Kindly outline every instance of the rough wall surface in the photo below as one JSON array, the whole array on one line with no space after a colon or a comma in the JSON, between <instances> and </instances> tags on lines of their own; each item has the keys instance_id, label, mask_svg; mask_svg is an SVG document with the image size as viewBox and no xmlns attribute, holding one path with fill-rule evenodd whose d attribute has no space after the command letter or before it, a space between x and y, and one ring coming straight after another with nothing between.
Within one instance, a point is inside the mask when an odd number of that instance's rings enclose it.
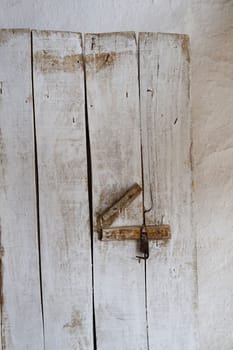
<instances>
[{"instance_id":1,"label":"rough wall surface","mask_svg":"<svg viewBox=\"0 0 233 350\"><path fill-rule=\"evenodd\" d=\"M195 187L194 198L194 226L197 237L199 284L199 317L201 350L233 350L233 334L232 330L233 320L233 235L232 231L233 225L232 213L233 209L233 178L231 174L233 170L233 119L231 114L233 109L233 0L105 0L66 0L52 1L40 0L1 0L0 23L0 28L25 28L78 31L85 32L132 31L147 31L180 32L189 34L191 38L192 58L193 132L193 163Z\"/></svg>"}]
</instances>

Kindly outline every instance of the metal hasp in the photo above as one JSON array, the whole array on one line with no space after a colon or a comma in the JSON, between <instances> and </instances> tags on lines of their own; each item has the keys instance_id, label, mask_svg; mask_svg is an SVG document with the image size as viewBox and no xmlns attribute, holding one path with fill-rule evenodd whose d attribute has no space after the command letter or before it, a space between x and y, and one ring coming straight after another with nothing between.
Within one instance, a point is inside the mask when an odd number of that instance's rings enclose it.
<instances>
[{"instance_id":1,"label":"metal hasp","mask_svg":"<svg viewBox=\"0 0 233 350\"><path fill-rule=\"evenodd\" d=\"M140 233L140 252L143 253L143 256L136 256L139 260L140 262L140 259L147 260L149 257L149 246L148 237L146 229L147 228L143 226Z\"/></svg>"},{"instance_id":2,"label":"metal hasp","mask_svg":"<svg viewBox=\"0 0 233 350\"><path fill-rule=\"evenodd\" d=\"M123 196L110 207L101 214L97 216L97 230L100 234L100 239L104 241L123 240L140 240L140 251L144 256L137 256L137 258L145 260L149 258L149 240L167 240L171 238L171 229L170 225L163 224L159 225L124 226L118 227L109 227L119 215L121 211L128 207L131 202L141 193L142 189L138 184L134 184Z\"/></svg>"}]
</instances>

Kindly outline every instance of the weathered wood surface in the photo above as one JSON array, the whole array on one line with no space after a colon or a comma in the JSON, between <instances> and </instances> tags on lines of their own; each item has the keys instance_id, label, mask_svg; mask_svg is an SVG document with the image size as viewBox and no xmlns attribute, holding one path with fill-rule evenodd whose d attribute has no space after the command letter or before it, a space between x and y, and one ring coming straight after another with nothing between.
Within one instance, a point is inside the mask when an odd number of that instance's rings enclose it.
<instances>
[{"instance_id":1,"label":"weathered wood surface","mask_svg":"<svg viewBox=\"0 0 233 350\"><path fill-rule=\"evenodd\" d=\"M93 192L93 221L94 291L97 346L98 350L144 350L149 348L159 350L196 350L196 267L195 240L192 233L191 190L191 135L189 77L189 50L187 37L182 35L141 33L139 37L141 119L143 162L145 225L171 224L172 240L149 242L151 256L145 265L136 260L138 244L132 240L139 238L143 220L142 177L138 77L137 46L134 33L112 33L108 34L87 34L85 38L87 103L90 134ZM50 349L64 350L68 349L93 350L93 327L91 257L91 239L89 223L85 121L84 77L81 36L74 33L33 31L33 67L39 186L40 237L43 310L41 306L36 208L35 166L33 123L33 104L31 78L31 49L30 32L26 30L2 30L0 34L0 230L1 262L0 266L1 324L0 348L13 350L38 349ZM100 227L107 242L97 240ZM131 192L125 193L134 183L139 183ZM149 226L149 234L154 235L153 226ZM126 241L109 241L121 237ZM44 339L43 334L42 310L44 321Z\"/></svg>"},{"instance_id":2,"label":"weathered wood surface","mask_svg":"<svg viewBox=\"0 0 233 350\"><path fill-rule=\"evenodd\" d=\"M90 135L92 167L93 197L93 218L95 227L98 215L120 198L135 182L142 186L141 169L140 128L139 107L137 49L134 33L112 33L108 34L87 34L85 38L87 101ZM121 349L134 350L147 349L145 309L144 264L139 264L135 257L136 253L136 242L104 242L98 240L98 233L94 231L94 287L96 326L97 346L98 350L117 350ZM143 220L142 211L142 195L140 194L120 216L114 223L114 226L141 225Z\"/></svg>"},{"instance_id":3,"label":"weathered wood surface","mask_svg":"<svg viewBox=\"0 0 233 350\"><path fill-rule=\"evenodd\" d=\"M113 224L113 223L117 218L121 212L125 210L137 197L141 193L142 189L141 188L138 184L134 184L129 190L127 190L125 194L119 199L111 205L111 207L105 210L104 213L100 214L97 218L98 223L97 225L97 229L102 229L100 228L106 227L106 228Z\"/></svg>"},{"instance_id":4,"label":"weathered wood surface","mask_svg":"<svg viewBox=\"0 0 233 350\"><path fill-rule=\"evenodd\" d=\"M164 243L154 244L150 242L150 258L147 264L148 327L150 349L165 350L196 350L195 334L196 330L195 320L196 298L196 267L195 244L191 223L192 219L191 206L191 161L190 154L191 146L190 101L189 56L188 37L181 35L142 33L139 38L140 52L140 84L144 181L145 217L145 224L158 224L162 222L171 225L172 233L172 239Z\"/></svg>"},{"instance_id":5,"label":"weathered wood surface","mask_svg":"<svg viewBox=\"0 0 233 350\"><path fill-rule=\"evenodd\" d=\"M31 46L30 31L24 30L0 30L0 37L0 218L1 262L0 266L1 322L1 328L0 345L1 349L18 350L24 350L28 349L39 350L43 349L42 315L41 310L38 249L36 208L34 142L33 129L33 116L31 70Z\"/></svg>"},{"instance_id":6,"label":"weathered wood surface","mask_svg":"<svg viewBox=\"0 0 233 350\"><path fill-rule=\"evenodd\" d=\"M102 240L107 240L105 241L114 240L139 240L141 235L141 233L143 226L127 226L123 227L118 227L106 228L102 229ZM151 225L147 226L144 226L145 231L146 229L148 240L166 240L171 238L171 229L169 225Z\"/></svg>"},{"instance_id":7,"label":"weathered wood surface","mask_svg":"<svg viewBox=\"0 0 233 350\"><path fill-rule=\"evenodd\" d=\"M45 32L34 31L33 36L33 54L36 128L38 156L41 256L45 341L45 349L67 350L75 349L84 350L93 349L92 343L92 296L91 255L87 177L86 140L85 129L84 76L81 37L78 33Z\"/></svg>"}]
</instances>

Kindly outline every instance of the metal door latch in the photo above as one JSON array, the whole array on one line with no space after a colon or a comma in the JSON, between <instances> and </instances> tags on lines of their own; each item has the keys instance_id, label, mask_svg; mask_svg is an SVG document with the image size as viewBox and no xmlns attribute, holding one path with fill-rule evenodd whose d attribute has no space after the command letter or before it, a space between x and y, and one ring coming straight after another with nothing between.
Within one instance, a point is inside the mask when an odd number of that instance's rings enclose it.
<instances>
[{"instance_id":1,"label":"metal door latch","mask_svg":"<svg viewBox=\"0 0 233 350\"><path fill-rule=\"evenodd\" d=\"M147 260L149 257L149 245L147 233L146 228L144 225L141 229L140 236L140 252L143 253L143 256L136 256L139 260L142 259Z\"/></svg>"},{"instance_id":2,"label":"metal door latch","mask_svg":"<svg viewBox=\"0 0 233 350\"><path fill-rule=\"evenodd\" d=\"M138 225L132 226L110 227L114 221L125 208L129 206L130 203L138 197L142 190L138 184L134 184L123 196L110 207L101 214L97 216L97 225L96 229L100 235L100 239L104 241L121 240L138 240L140 243L140 251L144 256L137 256L137 258L145 260L149 258L149 240L167 240L171 238L171 229L170 225L160 224L162 225Z\"/></svg>"}]
</instances>

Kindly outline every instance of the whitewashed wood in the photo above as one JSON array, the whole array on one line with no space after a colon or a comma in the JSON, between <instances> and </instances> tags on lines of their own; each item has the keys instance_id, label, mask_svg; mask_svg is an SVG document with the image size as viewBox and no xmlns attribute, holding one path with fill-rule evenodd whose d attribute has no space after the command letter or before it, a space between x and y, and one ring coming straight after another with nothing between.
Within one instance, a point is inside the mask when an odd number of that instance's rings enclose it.
<instances>
[{"instance_id":1,"label":"whitewashed wood","mask_svg":"<svg viewBox=\"0 0 233 350\"><path fill-rule=\"evenodd\" d=\"M75 33L35 31L33 35L33 55L36 127L38 154L40 217L43 298L45 333L45 348L58 350L73 349L85 350L92 349L92 296L91 255L87 175L84 92L84 78L81 35Z\"/></svg>"},{"instance_id":2,"label":"whitewashed wood","mask_svg":"<svg viewBox=\"0 0 233 350\"><path fill-rule=\"evenodd\" d=\"M0 37L0 158L0 208L1 254L2 258L1 269L1 291L3 303L1 307L1 349L18 350L39 350L43 349L42 320L40 294L38 250L36 209L34 144L33 127L32 87L31 80L31 45L30 32L26 30L0 30Z\"/></svg>"},{"instance_id":3,"label":"whitewashed wood","mask_svg":"<svg viewBox=\"0 0 233 350\"><path fill-rule=\"evenodd\" d=\"M171 225L172 237L167 243L150 244L150 258L147 264L148 325L150 349L163 350L192 350L196 349L195 335L196 331L195 316L197 287L196 282L196 271L195 240L192 231L191 194L191 161L190 157L191 143L189 58L188 38L182 35L141 33L139 41L140 49L140 84L142 131L145 209L150 211L145 213L146 224L167 223Z\"/></svg>"},{"instance_id":4,"label":"whitewashed wood","mask_svg":"<svg viewBox=\"0 0 233 350\"><path fill-rule=\"evenodd\" d=\"M85 40L87 100L90 135L92 167L93 195L93 220L96 225L96 214L101 213L118 199L136 182L141 185L142 181L141 174L140 129L138 83L137 50L134 33L111 33L107 34L86 34ZM121 349L134 350L146 349L146 329L144 283L144 263L139 264L135 257L136 253L136 243L128 241L122 242L102 242L98 240L98 234L94 230L94 287L97 345L98 350L117 350ZM120 216L111 226L123 225L142 224L142 196L140 195Z\"/></svg>"}]
</instances>

